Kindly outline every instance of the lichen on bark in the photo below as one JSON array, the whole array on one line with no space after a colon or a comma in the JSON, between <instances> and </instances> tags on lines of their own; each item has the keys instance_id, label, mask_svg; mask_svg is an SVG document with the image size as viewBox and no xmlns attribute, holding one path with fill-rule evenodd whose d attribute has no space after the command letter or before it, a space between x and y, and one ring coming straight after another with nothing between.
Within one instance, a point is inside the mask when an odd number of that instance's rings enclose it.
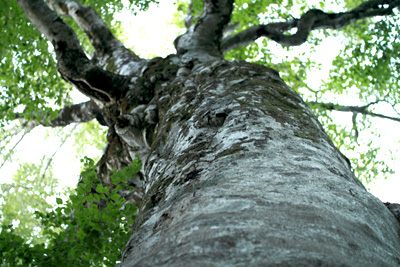
<instances>
[{"instance_id":1,"label":"lichen on bark","mask_svg":"<svg viewBox=\"0 0 400 267\"><path fill-rule=\"evenodd\" d=\"M362 247L358 245L380 237L384 231L392 231L384 223L374 221L360 227L358 223L376 212L384 212L380 215L394 222L390 212L381 210L382 204L368 193L354 176L345 157L335 148L310 110L297 94L282 81L276 72L268 68L241 61L217 60L194 65L189 74L177 77L163 87L159 100L168 95L168 99L159 110L162 115L155 129L155 138L144 171L146 181L145 194L134 232L126 248L123 261L125 266L136 265L149 266L163 264L178 266L189 264L211 264L218 261L219 266L236 265L242 262L266 263L265 252L269 255L268 264L296 265L300 262L311 265L326 264L353 265L360 262L391 263L396 262L396 258L385 258L384 249L392 250L396 237L392 238L391 245L380 243L382 248L377 251L373 246ZM280 246L280 242L289 231L294 241ZM343 228L353 233L359 231L365 233L346 236L335 230ZM323 248L313 244L315 239L322 239L327 243ZM235 257L221 257L221 253L234 253ZM141 253L152 250L151 256ZM290 250L292 257L286 257Z\"/></svg>"}]
</instances>

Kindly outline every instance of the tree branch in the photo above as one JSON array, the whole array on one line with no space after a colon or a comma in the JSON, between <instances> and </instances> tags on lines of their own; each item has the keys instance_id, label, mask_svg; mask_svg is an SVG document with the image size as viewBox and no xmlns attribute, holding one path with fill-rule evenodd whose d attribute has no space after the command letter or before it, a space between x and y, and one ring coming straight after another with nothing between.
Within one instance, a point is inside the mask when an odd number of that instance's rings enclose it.
<instances>
[{"instance_id":1,"label":"tree branch","mask_svg":"<svg viewBox=\"0 0 400 267\"><path fill-rule=\"evenodd\" d=\"M220 48L224 29L229 23L233 7L233 0L203 0L203 12L196 24L189 27L186 33L175 40L175 46L179 55L187 54L187 57L195 58L202 53L215 58L215 57L219 58L222 56Z\"/></svg>"},{"instance_id":2,"label":"tree branch","mask_svg":"<svg viewBox=\"0 0 400 267\"><path fill-rule=\"evenodd\" d=\"M127 79L125 77L103 70L92 63L86 56L80 45L79 41L73 30L59 17L49 8L43 0L17 0L17 2L31 21L36 27L53 45L57 56L58 64L58 70L63 78L77 87L81 92L90 97L105 102L113 102L119 99L124 92Z\"/></svg>"},{"instance_id":3,"label":"tree branch","mask_svg":"<svg viewBox=\"0 0 400 267\"><path fill-rule=\"evenodd\" d=\"M65 107L58 112L58 117L52 120L48 121L45 120L46 115L42 121L30 121L29 124L32 128L38 125L53 127L64 126L74 123L80 123L87 122L93 119L97 119L101 125L107 125L106 119L104 117L100 109L93 100ZM22 119L24 118L23 114L15 113L17 119Z\"/></svg>"},{"instance_id":4,"label":"tree branch","mask_svg":"<svg viewBox=\"0 0 400 267\"><path fill-rule=\"evenodd\" d=\"M375 104L378 102L374 102L364 106L346 106L330 103L324 103L312 101L307 103L309 104L309 105L317 108L321 108L327 110L333 110L343 112L351 112L354 114L360 114L387 119L389 119L395 121L400 122L400 118L392 117L377 113L372 112L368 110L368 107L373 104Z\"/></svg>"},{"instance_id":5,"label":"tree branch","mask_svg":"<svg viewBox=\"0 0 400 267\"><path fill-rule=\"evenodd\" d=\"M260 25L252 27L236 34L225 38L222 43L222 51L225 53L235 48L249 44L261 37L266 37L284 46L297 46L303 44L307 39L309 34L312 30L323 29L338 29L344 27L354 21L376 16L380 16L391 15L394 8L400 6L400 0L371 0L359 5L359 6L348 12L334 13L326 13L317 9L312 9L307 12L299 19L289 20L285 22L271 23L264 25ZM292 35L284 34L292 29L297 27L297 32Z\"/></svg>"},{"instance_id":6,"label":"tree branch","mask_svg":"<svg viewBox=\"0 0 400 267\"><path fill-rule=\"evenodd\" d=\"M62 0L50 0L48 3L49 7L60 15L70 16L77 24L88 36L92 44L96 51L94 57L104 69L111 66L107 59L111 58L119 60L121 62L113 62L112 66L120 66L125 65L131 62L138 62L143 60L124 46L118 39L114 37L110 30L91 6L85 6L76 1ZM121 73L122 68L118 68L114 71L120 71L119 74L128 75L132 73Z\"/></svg>"},{"instance_id":7,"label":"tree branch","mask_svg":"<svg viewBox=\"0 0 400 267\"><path fill-rule=\"evenodd\" d=\"M195 0L191 0L191 1L188 8L188 12L186 16L185 15L184 23L187 29L192 25L193 19L194 18L192 12L193 14L193 1Z\"/></svg>"}]
</instances>

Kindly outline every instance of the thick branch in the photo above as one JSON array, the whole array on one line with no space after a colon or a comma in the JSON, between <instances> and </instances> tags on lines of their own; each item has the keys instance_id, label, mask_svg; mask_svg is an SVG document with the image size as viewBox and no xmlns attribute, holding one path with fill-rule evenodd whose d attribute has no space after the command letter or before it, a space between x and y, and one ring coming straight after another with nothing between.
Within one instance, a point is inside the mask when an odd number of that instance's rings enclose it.
<instances>
[{"instance_id":1,"label":"thick branch","mask_svg":"<svg viewBox=\"0 0 400 267\"><path fill-rule=\"evenodd\" d=\"M75 85L81 92L88 96L99 100L103 102L112 102L120 98L125 88L126 78L103 70L92 63L86 56L80 45L78 40L73 30L59 17L49 8L43 0L17 0L17 2L31 21L38 29L53 45L57 56L58 64L58 70L64 79Z\"/></svg>"},{"instance_id":2,"label":"thick branch","mask_svg":"<svg viewBox=\"0 0 400 267\"><path fill-rule=\"evenodd\" d=\"M72 123L80 123L87 122L91 120L96 118L99 122L99 123L103 125L107 125L106 121L99 108L93 101L85 102L70 106L67 106L60 110L58 114L58 117L52 120L48 121L45 120L41 121L28 122L30 126L35 126L40 125L53 127L64 126L68 125ZM16 119L24 119L23 114L16 114Z\"/></svg>"},{"instance_id":3,"label":"thick branch","mask_svg":"<svg viewBox=\"0 0 400 267\"><path fill-rule=\"evenodd\" d=\"M224 28L229 24L233 6L233 0L217 0L219 1L204 0L203 3L204 6L202 15L195 25L190 26L185 34L179 37L175 42L176 49L179 55L185 54L189 57L194 57L202 53L215 58L215 57L220 58L222 54L220 49Z\"/></svg>"},{"instance_id":4,"label":"thick branch","mask_svg":"<svg viewBox=\"0 0 400 267\"><path fill-rule=\"evenodd\" d=\"M184 23L187 29L192 25L193 19L194 18L192 12L193 14L193 1L195 0L191 0L191 1L188 8L188 12L184 20Z\"/></svg>"},{"instance_id":5,"label":"thick branch","mask_svg":"<svg viewBox=\"0 0 400 267\"><path fill-rule=\"evenodd\" d=\"M400 5L400 1L386 0L372 0L364 3L349 12L333 13L326 13L317 9L312 9L307 12L299 19L295 19L284 22L274 23L270 23L266 25L258 25L228 37L223 40L222 45L222 51L225 53L232 49L246 45L261 37L266 37L280 44L287 46L295 46L303 44L307 39L309 34L312 30L323 29L338 29L344 27L354 21L376 16L380 16L391 15L394 8L398 7ZM297 32L292 35L284 34L292 29L297 27Z\"/></svg>"},{"instance_id":6,"label":"thick branch","mask_svg":"<svg viewBox=\"0 0 400 267\"><path fill-rule=\"evenodd\" d=\"M60 0L52 0L47 4L55 11L61 15L69 16L74 19L77 24L88 36L96 51L95 57L104 68L108 67L107 58L122 59L125 61L120 64L112 64L115 65L127 64L129 62L135 62L143 60L138 57L138 56L128 49L116 38L113 35L109 29L92 7L83 5L76 1Z\"/></svg>"},{"instance_id":7,"label":"thick branch","mask_svg":"<svg viewBox=\"0 0 400 267\"><path fill-rule=\"evenodd\" d=\"M360 114L387 119L389 119L395 121L400 122L400 118L392 117L369 111L368 108L371 105L359 106L346 106L330 103L323 103L311 101L312 102L308 102L309 105L315 107L321 108L327 110L333 110L343 112L351 112L354 114Z\"/></svg>"}]
</instances>

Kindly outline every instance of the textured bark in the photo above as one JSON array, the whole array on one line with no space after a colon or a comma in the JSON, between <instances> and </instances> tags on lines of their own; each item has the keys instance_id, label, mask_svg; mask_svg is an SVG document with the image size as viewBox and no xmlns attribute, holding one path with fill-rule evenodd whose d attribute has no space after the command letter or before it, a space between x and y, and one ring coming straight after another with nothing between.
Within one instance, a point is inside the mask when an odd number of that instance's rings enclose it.
<instances>
[{"instance_id":1,"label":"textured bark","mask_svg":"<svg viewBox=\"0 0 400 267\"><path fill-rule=\"evenodd\" d=\"M140 206L135 228L123 255L122 266L361 266L395 266L400 264L400 224L385 205L368 193L352 172L348 161L334 146L311 111L298 95L281 80L275 71L266 67L241 61L223 61L224 52L261 36L267 36L278 42L294 43L305 40L310 30L326 27L339 28L355 19L345 13L327 14L318 10L310 10L301 19L272 25L274 38L265 34L266 29L256 30L256 37L247 38L245 32L222 39L229 24L233 5L233 0L204 0L204 12L195 25L187 23L188 31L174 41L178 53L163 59L141 60L114 38L92 9L72 1L54 0L48 2L55 11L72 17L87 34L96 50L94 58L89 60L83 52L74 33L42 0L17 0L30 19L54 45L59 63L59 70L64 78L98 101L102 116L109 127L107 148L98 165L99 175L105 185L110 185L109 173L113 168L120 169L131 163L137 153L143 164L142 174L130 183L136 186L136 190L123 195L134 199ZM356 14L389 14L398 1L389 1L390 12L383 5L387 1L368 1L355 9ZM298 26L298 36L283 37L283 31Z\"/></svg>"},{"instance_id":2,"label":"textured bark","mask_svg":"<svg viewBox=\"0 0 400 267\"><path fill-rule=\"evenodd\" d=\"M391 203L387 202L385 203L384 203L397 219L400 223L400 204L395 203Z\"/></svg>"},{"instance_id":3,"label":"textured bark","mask_svg":"<svg viewBox=\"0 0 400 267\"><path fill-rule=\"evenodd\" d=\"M377 199L367 192L351 171L348 160L335 148L308 107L294 91L284 84L274 70L243 62L229 62L221 60L196 66L189 76L180 77L160 90L169 100L167 105L159 110L161 116L155 132L156 136L145 169L146 191L134 232L125 250L122 266L240 266L244 265L259 266L395 266L400 263L400 224L385 206Z\"/></svg>"},{"instance_id":4,"label":"textured bark","mask_svg":"<svg viewBox=\"0 0 400 267\"><path fill-rule=\"evenodd\" d=\"M222 54L220 48L224 28L229 24L233 6L233 0L204 0L203 14L199 18L197 23L188 27L187 32L175 40L175 45L178 55L180 55L184 62L187 61L192 61L194 58L201 61L212 60L216 58L221 58Z\"/></svg>"}]
</instances>

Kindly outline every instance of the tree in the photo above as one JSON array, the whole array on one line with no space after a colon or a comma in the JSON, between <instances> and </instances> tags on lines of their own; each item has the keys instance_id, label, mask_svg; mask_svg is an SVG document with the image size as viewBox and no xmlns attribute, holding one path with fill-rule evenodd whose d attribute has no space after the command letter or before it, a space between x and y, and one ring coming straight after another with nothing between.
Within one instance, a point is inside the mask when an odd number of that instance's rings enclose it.
<instances>
[{"instance_id":1,"label":"tree","mask_svg":"<svg viewBox=\"0 0 400 267\"><path fill-rule=\"evenodd\" d=\"M57 185L57 181L51 178L51 172L44 176L41 175L41 168L32 164L22 164L22 165L18 172L14 177L13 184L1 184L1 196L3 201L0 206L1 210L2 223L5 225L8 224L18 223L18 227L15 227L14 231L26 239L34 243L38 242L39 243L45 240L35 240L34 232L39 230L39 222L35 219L34 214L35 211L44 212L52 207L47 201L56 194L54 189Z\"/></svg>"},{"instance_id":2,"label":"tree","mask_svg":"<svg viewBox=\"0 0 400 267\"><path fill-rule=\"evenodd\" d=\"M369 1L359 4L345 12L327 13L318 9L309 9L300 18L249 27L237 26L236 32L230 32L234 2L230 0L192 2L185 23L188 31L175 40L176 54L164 58L142 59L122 45L91 7L72 1L16 0L31 22L53 46L56 55L57 69L63 79L92 99L88 102L66 107L55 115L48 107L42 112L27 110L26 119L36 118L36 122L54 126L95 119L109 128L107 136L108 145L97 166L101 187L115 187L111 173L129 166L137 153L142 161L142 175L130 182L136 189L124 190L140 207L133 231L122 257L122 266L193 265L308 265L394 266L400 263L400 224L385 205L368 193L352 172L349 160L336 148L308 106L297 93L283 82L277 71L265 66L238 60L225 60L223 55L234 49L251 43L264 36L282 45L293 46L304 43L312 30L342 28L356 21L378 16L390 16L400 3L396 1ZM87 56L74 30L61 19L59 15L71 17L88 37L94 49L92 58ZM238 2L236 9L250 11L251 3ZM8 118L20 117L11 106L12 102L8 102ZM54 93L45 92L46 97L54 97ZM268 1L260 1L267 6L274 6ZM194 16L201 7L202 14ZM36 102L44 105L45 99Z\"/></svg>"}]
</instances>

